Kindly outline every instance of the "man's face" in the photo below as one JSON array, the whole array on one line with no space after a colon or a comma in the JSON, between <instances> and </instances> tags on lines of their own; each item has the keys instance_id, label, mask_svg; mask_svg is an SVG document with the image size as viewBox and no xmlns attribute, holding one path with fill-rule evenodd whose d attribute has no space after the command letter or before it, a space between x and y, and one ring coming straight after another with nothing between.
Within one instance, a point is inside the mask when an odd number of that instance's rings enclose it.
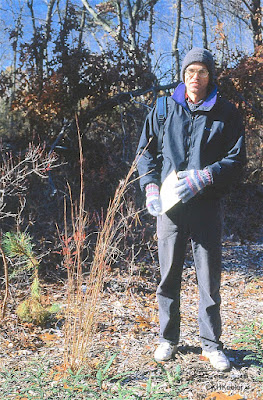
<instances>
[{"instance_id":1,"label":"man's face","mask_svg":"<svg viewBox=\"0 0 263 400\"><path fill-rule=\"evenodd\" d=\"M186 68L185 73L185 83L187 92L190 98L191 98L191 94L201 99L206 95L209 82L209 74L207 68L205 64L198 62L196 62L191 64Z\"/></svg>"}]
</instances>

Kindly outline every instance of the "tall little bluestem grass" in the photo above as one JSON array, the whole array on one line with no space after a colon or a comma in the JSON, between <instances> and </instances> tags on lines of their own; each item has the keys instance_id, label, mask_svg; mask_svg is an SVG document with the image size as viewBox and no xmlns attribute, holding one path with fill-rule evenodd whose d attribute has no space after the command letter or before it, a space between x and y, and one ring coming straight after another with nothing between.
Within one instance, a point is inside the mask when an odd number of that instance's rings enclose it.
<instances>
[{"instance_id":1,"label":"tall little bluestem grass","mask_svg":"<svg viewBox=\"0 0 263 400\"><path fill-rule=\"evenodd\" d=\"M123 225L125 218L121 212L122 206L125 201L124 196L130 183L137 164L135 160L132 164L125 178L119 184L116 190L115 194L108 207L105 219L101 224L101 228L98 234L90 271L86 279L83 275L83 249L85 248L86 232L89 225L89 216L84 210L84 195L83 156L80 131L77 122L80 158L80 193L78 206L74 206L70 189L70 206L72 230L70 235L68 231L66 201L64 212L64 235L60 235L63 247L64 265L66 267L68 276L67 289L67 304L65 314L65 336L64 363L65 367L69 368L74 372L78 371L82 366L88 364L88 350L97 326L101 295L104 281L116 252L116 247L122 235L118 233ZM82 290L85 285L85 291Z\"/></svg>"}]
</instances>

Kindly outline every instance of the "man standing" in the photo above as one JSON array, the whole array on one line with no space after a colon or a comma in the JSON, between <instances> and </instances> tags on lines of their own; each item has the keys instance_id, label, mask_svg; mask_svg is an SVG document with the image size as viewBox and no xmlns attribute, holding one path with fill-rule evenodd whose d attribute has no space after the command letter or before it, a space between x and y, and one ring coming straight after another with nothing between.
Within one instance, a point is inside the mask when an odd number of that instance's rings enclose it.
<instances>
[{"instance_id":1,"label":"man standing","mask_svg":"<svg viewBox=\"0 0 263 400\"><path fill-rule=\"evenodd\" d=\"M222 350L221 333L220 298L221 260L221 241L222 223L220 198L223 192L232 185L241 174L242 168L246 161L244 135L244 129L237 109L217 93L217 88L214 82L215 73L213 56L207 49L194 48L186 54L183 61L181 73L182 82L178 85L173 95L167 99L167 118L165 122L161 154L158 154L158 136L160 128L156 107L148 114L138 147L138 167L141 188L146 194L146 205L150 214L157 217L158 250L161 278L157 291L160 327L160 343L154 354L156 361L165 361L171 359L176 351L180 332L180 296L182 272L187 242L191 240L200 297L198 321L203 355L207 357L215 368L222 371L230 368L230 362ZM173 189L181 201L165 213L160 216L161 206L159 191L161 184L174 169L177 174L178 180Z\"/></svg>"}]
</instances>

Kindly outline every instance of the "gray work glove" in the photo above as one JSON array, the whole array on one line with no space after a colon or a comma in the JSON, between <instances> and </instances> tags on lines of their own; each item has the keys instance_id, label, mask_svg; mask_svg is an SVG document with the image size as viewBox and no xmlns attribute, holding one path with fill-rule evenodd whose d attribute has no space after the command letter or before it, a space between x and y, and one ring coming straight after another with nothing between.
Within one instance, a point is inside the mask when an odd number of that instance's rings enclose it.
<instances>
[{"instance_id":1,"label":"gray work glove","mask_svg":"<svg viewBox=\"0 0 263 400\"><path fill-rule=\"evenodd\" d=\"M161 205L159 191L159 187L155 183L151 183L147 185L145 189L146 191L146 206L148 211L151 215L156 217L157 216L160 214L161 210Z\"/></svg>"},{"instance_id":2,"label":"gray work glove","mask_svg":"<svg viewBox=\"0 0 263 400\"><path fill-rule=\"evenodd\" d=\"M208 169L209 168L204 168L206 169L200 170L178 171L177 176L179 179L175 186L176 193L183 203L185 203L197 194L201 190L208 185L212 185L213 181L212 175Z\"/></svg>"}]
</instances>

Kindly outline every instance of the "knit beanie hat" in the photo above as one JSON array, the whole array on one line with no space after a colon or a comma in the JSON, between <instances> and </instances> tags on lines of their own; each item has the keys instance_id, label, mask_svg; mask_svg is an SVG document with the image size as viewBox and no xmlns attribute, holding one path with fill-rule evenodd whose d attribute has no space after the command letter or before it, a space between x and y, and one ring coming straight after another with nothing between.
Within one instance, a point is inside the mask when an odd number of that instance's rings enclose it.
<instances>
[{"instance_id":1,"label":"knit beanie hat","mask_svg":"<svg viewBox=\"0 0 263 400\"><path fill-rule=\"evenodd\" d=\"M207 49L195 47L196 48L193 48L188 52L184 58L182 65L181 72L181 79L184 83L184 78L185 70L189 65L195 62L199 62L205 64L209 72L209 76L210 84L212 84L214 80L215 76L215 69L214 60L212 55Z\"/></svg>"}]
</instances>

